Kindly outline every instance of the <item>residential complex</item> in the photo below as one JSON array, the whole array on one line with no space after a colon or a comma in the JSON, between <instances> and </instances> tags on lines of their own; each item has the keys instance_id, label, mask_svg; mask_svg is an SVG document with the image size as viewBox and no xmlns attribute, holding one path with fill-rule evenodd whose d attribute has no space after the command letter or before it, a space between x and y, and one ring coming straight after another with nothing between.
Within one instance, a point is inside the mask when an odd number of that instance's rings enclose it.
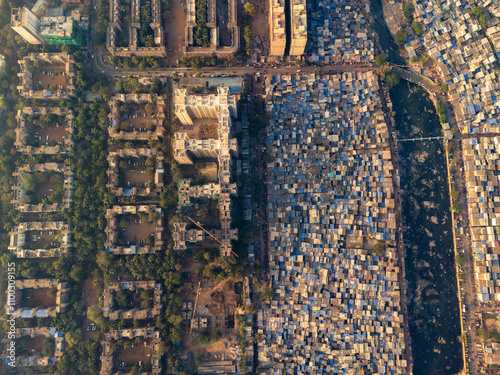
<instances>
[{"instance_id":1,"label":"residential complex","mask_svg":"<svg viewBox=\"0 0 500 375\"><path fill-rule=\"evenodd\" d=\"M108 116L110 121L109 132L109 136L116 139L130 141L147 141L151 139L157 140L163 138L165 130L164 125L166 104L164 98L158 95L143 93L138 94L119 94L113 97L109 103L110 108L110 112Z\"/></svg>"},{"instance_id":2,"label":"residential complex","mask_svg":"<svg viewBox=\"0 0 500 375\"><path fill-rule=\"evenodd\" d=\"M18 73L20 80L19 86L17 88L21 97L36 99L46 99L57 100L76 97L77 93L76 84L76 65L73 57L66 52L59 53L33 53L19 60L20 68L20 73Z\"/></svg>"},{"instance_id":3,"label":"residential complex","mask_svg":"<svg viewBox=\"0 0 500 375\"><path fill-rule=\"evenodd\" d=\"M66 153L73 147L73 139L72 141L74 115L72 110L66 108L54 107L24 107L18 111L16 118L18 127L16 127L16 140L14 145L19 152L30 154L54 154Z\"/></svg>"},{"instance_id":4,"label":"residential complex","mask_svg":"<svg viewBox=\"0 0 500 375\"><path fill-rule=\"evenodd\" d=\"M71 234L68 224L61 222L25 222L17 225L10 233L10 245L8 249L18 258L48 258L59 257L68 252L72 245Z\"/></svg>"},{"instance_id":5,"label":"residential complex","mask_svg":"<svg viewBox=\"0 0 500 375\"><path fill-rule=\"evenodd\" d=\"M129 8L119 0L111 0L109 4L109 24L107 30L106 47L111 54L124 57L137 56L145 56L164 57L166 52L164 41L164 32L161 19L162 17L161 4L161 0L151 0L148 2L151 7L151 15L150 22L144 24L141 15L141 0L128 2ZM145 29L149 28L151 31L146 40L141 37L141 28Z\"/></svg>"},{"instance_id":6,"label":"residential complex","mask_svg":"<svg viewBox=\"0 0 500 375\"><path fill-rule=\"evenodd\" d=\"M286 26L285 3L286 0L271 0L270 5L269 11L270 11L269 17L270 33L270 56L284 56L286 47Z\"/></svg>"}]
</instances>

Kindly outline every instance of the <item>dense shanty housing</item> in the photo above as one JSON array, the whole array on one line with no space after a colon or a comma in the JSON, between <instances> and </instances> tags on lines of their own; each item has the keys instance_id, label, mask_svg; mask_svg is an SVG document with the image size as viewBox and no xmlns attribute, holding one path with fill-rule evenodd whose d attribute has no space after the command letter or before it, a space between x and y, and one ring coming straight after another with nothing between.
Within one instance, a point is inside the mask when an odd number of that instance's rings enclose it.
<instances>
[{"instance_id":1,"label":"dense shanty housing","mask_svg":"<svg viewBox=\"0 0 500 375\"><path fill-rule=\"evenodd\" d=\"M273 76L267 80L267 110L271 119L268 125L267 149L275 158L268 166L268 203L269 259L270 274L275 295L268 306L258 314L258 328L263 338L259 351L260 362L274 374L307 373L355 373L358 366L371 373L405 374L409 365L407 358L403 316L401 310L398 254L394 246L396 238L395 191L398 185L398 176L393 166L388 142L389 134L384 118L377 76L371 72L317 77L313 75ZM374 245L384 248L383 255L375 255Z\"/></svg>"},{"instance_id":2,"label":"dense shanty housing","mask_svg":"<svg viewBox=\"0 0 500 375\"><path fill-rule=\"evenodd\" d=\"M108 116L110 121L109 132L109 137L117 139L131 141L148 141L152 139L158 140L163 137L165 130L164 125L166 104L163 97L155 94L140 93L138 94L117 94L109 101L110 111Z\"/></svg>"},{"instance_id":3,"label":"dense shanty housing","mask_svg":"<svg viewBox=\"0 0 500 375\"><path fill-rule=\"evenodd\" d=\"M161 313L162 309L162 300L161 302L162 291L161 284L157 284L154 280L150 280L146 281L111 282L104 290L103 316L111 320L128 319L150 319L155 317ZM142 290L146 291L150 290L153 291L151 307L143 308L140 306L133 306L129 308L120 308L116 306L115 299L116 293L123 290L137 293Z\"/></svg>"},{"instance_id":4,"label":"dense shanty housing","mask_svg":"<svg viewBox=\"0 0 500 375\"><path fill-rule=\"evenodd\" d=\"M375 53L374 38L375 34L368 25L374 20L370 12L370 2L355 1L327 0L317 3L307 2L307 16L310 20L310 32L308 36L310 40L312 49L312 60L327 63L359 62L368 63L373 61Z\"/></svg>"},{"instance_id":5,"label":"dense shanty housing","mask_svg":"<svg viewBox=\"0 0 500 375\"><path fill-rule=\"evenodd\" d=\"M33 328L16 328L15 333L16 341L19 342L24 337L29 337L30 339L34 339L38 336L45 336L46 338L53 339L55 346L53 355L43 355L43 353L32 350L28 355L24 354L15 357L15 367L41 366L39 367L53 365L59 361L64 354L66 346L66 343L64 337L64 333L59 331L53 327L35 327ZM10 338L4 338L2 341L7 349L11 340ZM1 357L6 360L9 352L5 351Z\"/></svg>"},{"instance_id":6,"label":"dense shanty housing","mask_svg":"<svg viewBox=\"0 0 500 375\"><path fill-rule=\"evenodd\" d=\"M74 115L72 110L66 108L56 107L24 107L18 111L16 118L18 126L15 130L16 132L16 140L14 144L16 148L19 152L31 154L57 154L69 152L73 145L72 136ZM43 127L35 125L33 119L39 120L42 118L49 120L43 122ZM56 119L51 123L51 117Z\"/></svg>"},{"instance_id":7,"label":"dense shanty housing","mask_svg":"<svg viewBox=\"0 0 500 375\"><path fill-rule=\"evenodd\" d=\"M500 253L500 245L498 239L498 227L500 223L500 208L499 210L500 195L498 175L498 169L500 165L500 137L483 138L470 138L462 140L462 145L467 193L469 220L472 239L472 247L474 254L474 266L478 297L479 302L490 303L500 303L500 267L499 263Z\"/></svg>"},{"instance_id":8,"label":"dense shanty housing","mask_svg":"<svg viewBox=\"0 0 500 375\"><path fill-rule=\"evenodd\" d=\"M18 258L49 258L58 257L66 254L72 245L71 240L71 232L67 223L61 222L24 222L15 226L10 233L10 246L7 248ZM41 237L48 240L44 242L39 242Z\"/></svg>"},{"instance_id":9,"label":"dense shanty housing","mask_svg":"<svg viewBox=\"0 0 500 375\"><path fill-rule=\"evenodd\" d=\"M421 38L425 49L431 58L433 58L444 83L448 84L448 95L453 108L460 130L464 133L485 133L498 132L500 128L498 117L499 98L497 94L500 89L498 62L497 54L499 50L498 19L491 17L485 35L480 25L471 12L471 5L465 1L446 1L446 2L414 0L415 10L414 17L424 30ZM407 43L407 49L409 53L414 55L411 39ZM483 5L489 7L491 2L485 1Z\"/></svg>"},{"instance_id":10,"label":"dense shanty housing","mask_svg":"<svg viewBox=\"0 0 500 375\"><path fill-rule=\"evenodd\" d=\"M222 242L221 254L229 257L231 250L231 241L239 239L237 229L231 229L231 195L236 195L236 184L231 182L231 167L232 161L231 152L237 152L237 140L230 137L232 124L231 117L237 117L236 96L230 95L228 87L218 87L218 94L204 95L188 95L187 90L175 90L174 97L175 113L183 125L189 127L195 127L205 119L218 119L217 139L191 139L187 133L176 132L174 143L174 158L181 164L193 164L197 159L210 158L216 158L218 162L218 186L213 184L200 187L191 186L188 182L182 181L180 185L179 204L187 204L191 198L199 196L218 196L221 227L220 231L215 231L214 235Z\"/></svg>"},{"instance_id":11,"label":"dense shanty housing","mask_svg":"<svg viewBox=\"0 0 500 375\"><path fill-rule=\"evenodd\" d=\"M77 97L76 80L76 64L72 56L66 52L60 53L33 53L26 56L22 59L18 61L20 65L20 73L18 73L20 80L19 86L17 88L21 97L36 99L46 99L57 100Z\"/></svg>"}]
</instances>

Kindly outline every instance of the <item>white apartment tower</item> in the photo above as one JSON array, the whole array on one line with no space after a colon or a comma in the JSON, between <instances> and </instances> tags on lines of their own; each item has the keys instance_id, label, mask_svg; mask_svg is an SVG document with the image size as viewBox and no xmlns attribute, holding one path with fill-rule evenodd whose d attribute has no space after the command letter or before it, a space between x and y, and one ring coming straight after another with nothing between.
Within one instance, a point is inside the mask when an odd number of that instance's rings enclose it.
<instances>
[{"instance_id":1,"label":"white apartment tower","mask_svg":"<svg viewBox=\"0 0 500 375\"><path fill-rule=\"evenodd\" d=\"M39 36L40 22L37 16L31 12L26 6L19 8L12 8L11 13L11 28L24 38L28 42L32 44L44 44L44 40Z\"/></svg>"}]
</instances>

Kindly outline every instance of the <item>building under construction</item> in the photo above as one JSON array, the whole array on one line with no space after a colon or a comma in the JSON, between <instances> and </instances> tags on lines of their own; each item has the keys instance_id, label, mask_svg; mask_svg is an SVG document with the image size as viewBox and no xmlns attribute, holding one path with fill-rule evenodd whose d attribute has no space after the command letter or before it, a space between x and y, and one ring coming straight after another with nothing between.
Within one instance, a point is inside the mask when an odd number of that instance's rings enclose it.
<instances>
[{"instance_id":1,"label":"building under construction","mask_svg":"<svg viewBox=\"0 0 500 375\"><path fill-rule=\"evenodd\" d=\"M237 140L230 137L232 123L231 118L237 116L236 96L229 94L229 87L218 87L218 94L204 95L189 95L185 89L175 91L174 97L175 113L187 131L175 133L174 150L174 156L177 162L184 165L195 164L196 160L217 159L218 165L218 183L201 186L191 186L189 182L181 181L179 193L180 205L189 204L190 199L204 196L213 197L218 196L221 228L212 234L221 241L221 254L228 257L231 252L231 241L238 238L237 229L231 229L231 195L236 195L236 184L231 182L231 165L232 161L231 152L237 152ZM212 118L217 120L217 138L208 138L204 137L192 138L187 132L203 125L204 120L209 122ZM179 232L174 234L176 238L180 239L186 236ZM186 228L182 226L176 227L181 230ZM179 242L178 246L185 246Z\"/></svg>"}]
</instances>

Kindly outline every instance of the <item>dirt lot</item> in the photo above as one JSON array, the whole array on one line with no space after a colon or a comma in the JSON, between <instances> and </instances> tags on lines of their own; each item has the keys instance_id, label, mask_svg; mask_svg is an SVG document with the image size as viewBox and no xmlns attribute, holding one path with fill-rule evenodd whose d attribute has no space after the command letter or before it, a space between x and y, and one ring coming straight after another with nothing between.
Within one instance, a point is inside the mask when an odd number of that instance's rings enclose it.
<instances>
[{"instance_id":1,"label":"dirt lot","mask_svg":"<svg viewBox=\"0 0 500 375\"><path fill-rule=\"evenodd\" d=\"M142 107L134 107L127 113L129 117L125 119L121 119L120 129L124 131L147 131L148 124L154 124L155 120L153 116L155 112L154 110L150 113L146 112L146 110Z\"/></svg>"},{"instance_id":2,"label":"dirt lot","mask_svg":"<svg viewBox=\"0 0 500 375\"><path fill-rule=\"evenodd\" d=\"M48 344L50 338L40 335L33 338L26 336L23 337L18 340L18 345L22 353L28 354L35 353L42 353L43 348Z\"/></svg>"},{"instance_id":3,"label":"dirt lot","mask_svg":"<svg viewBox=\"0 0 500 375\"><path fill-rule=\"evenodd\" d=\"M34 69L33 79L34 89L35 91L40 90L48 90L52 85L56 85L58 89L60 85L64 91L66 89L67 79L65 73L65 66L61 64L62 65L42 65L40 68Z\"/></svg>"},{"instance_id":4,"label":"dirt lot","mask_svg":"<svg viewBox=\"0 0 500 375\"><path fill-rule=\"evenodd\" d=\"M489 332L497 333L500 332L500 323L498 317L485 317L484 320L484 325Z\"/></svg>"},{"instance_id":5,"label":"dirt lot","mask_svg":"<svg viewBox=\"0 0 500 375\"><path fill-rule=\"evenodd\" d=\"M218 134L218 119L194 119L194 125L189 126L183 125L180 126L179 131L187 133L190 138L203 140L208 139L219 139Z\"/></svg>"},{"instance_id":6,"label":"dirt lot","mask_svg":"<svg viewBox=\"0 0 500 375\"><path fill-rule=\"evenodd\" d=\"M151 356L148 357L148 354L152 355L152 346L150 340L143 340L136 344L136 340L133 340L134 344L134 348L130 347L122 349L117 349L114 356L115 362L115 369L124 368L119 366L122 361L128 364L133 365L137 364L137 362L142 361L142 364L149 363L151 362ZM147 346L145 347L143 342L147 342Z\"/></svg>"},{"instance_id":7,"label":"dirt lot","mask_svg":"<svg viewBox=\"0 0 500 375\"><path fill-rule=\"evenodd\" d=\"M182 49L184 43L186 19L186 5L185 0L172 0L172 7L170 17L166 21L164 29L166 36L166 46L168 54L166 60L168 64L176 64L177 60L183 56Z\"/></svg>"},{"instance_id":8,"label":"dirt lot","mask_svg":"<svg viewBox=\"0 0 500 375\"><path fill-rule=\"evenodd\" d=\"M56 297L51 297L48 295L48 291L55 288L42 288L38 289L28 288L22 290L22 307L33 308L45 308L53 306L56 306Z\"/></svg>"},{"instance_id":9,"label":"dirt lot","mask_svg":"<svg viewBox=\"0 0 500 375\"><path fill-rule=\"evenodd\" d=\"M218 167L217 163L210 162L208 163L204 163L204 165L200 168L198 170L199 175L202 180L206 181L206 183L213 182L217 182L218 180Z\"/></svg>"},{"instance_id":10,"label":"dirt lot","mask_svg":"<svg viewBox=\"0 0 500 375\"><path fill-rule=\"evenodd\" d=\"M97 286L93 283L93 278L88 278L90 279L85 280L83 286L83 293L84 291L83 299L84 305L88 307L92 305L96 305L98 302L97 290Z\"/></svg>"},{"instance_id":11,"label":"dirt lot","mask_svg":"<svg viewBox=\"0 0 500 375\"><path fill-rule=\"evenodd\" d=\"M143 187L149 182L153 181L152 176L147 172L148 168L146 163L146 159L130 158L126 160L125 159L125 163L120 163L120 168L124 178L122 182L123 187ZM126 165L126 169L122 167Z\"/></svg>"},{"instance_id":12,"label":"dirt lot","mask_svg":"<svg viewBox=\"0 0 500 375\"><path fill-rule=\"evenodd\" d=\"M121 242L128 242L131 244L138 244L146 238L149 234L154 233L155 225L154 223L147 223L143 220L137 215L124 215L125 221L128 220L128 223L124 224L124 222L120 220L120 229L119 237L121 240Z\"/></svg>"},{"instance_id":13,"label":"dirt lot","mask_svg":"<svg viewBox=\"0 0 500 375\"><path fill-rule=\"evenodd\" d=\"M42 231L30 231L26 233L27 238L26 243L29 244L29 248L34 249L38 249L43 248L47 245L51 244L51 247L59 247L61 243L55 240L60 231L46 230Z\"/></svg>"},{"instance_id":14,"label":"dirt lot","mask_svg":"<svg viewBox=\"0 0 500 375\"><path fill-rule=\"evenodd\" d=\"M269 51L269 44L270 32L268 16L269 14L269 1L261 0L253 0L251 1L255 8L255 14L252 20L251 25L252 35L254 43L252 48L260 50L260 56L267 56ZM242 7L240 4L240 10Z\"/></svg>"}]
</instances>

